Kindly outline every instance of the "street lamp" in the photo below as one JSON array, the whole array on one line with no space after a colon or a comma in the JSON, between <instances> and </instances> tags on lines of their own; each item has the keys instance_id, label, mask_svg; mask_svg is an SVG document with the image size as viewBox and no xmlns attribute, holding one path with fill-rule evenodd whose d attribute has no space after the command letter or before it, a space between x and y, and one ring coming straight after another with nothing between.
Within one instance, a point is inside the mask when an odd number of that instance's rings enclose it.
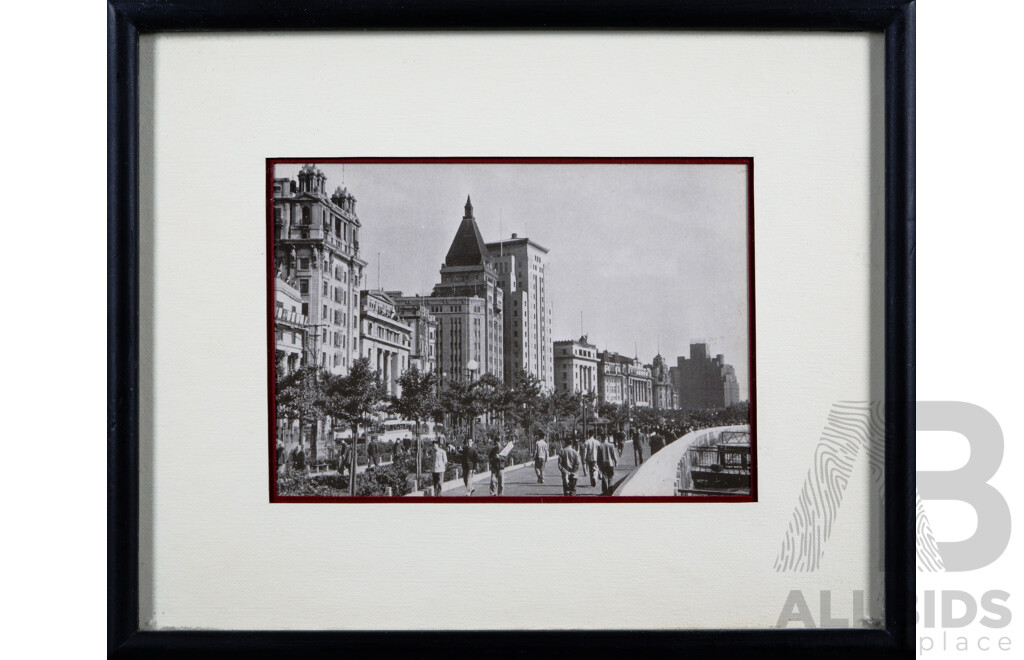
<instances>
[{"instance_id":1,"label":"street lamp","mask_svg":"<svg viewBox=\"0 0 1024 660\"><path fill-rule=\"evenodd\" d=\"M469 374L470 383L473 382L475 373L479 367L478 362L474 359L470 359L466 365L466 369ZM470 438L471 444L475 445L475 431L477 419L475 417L470 420Z\"/></svg>"}]
</instances>

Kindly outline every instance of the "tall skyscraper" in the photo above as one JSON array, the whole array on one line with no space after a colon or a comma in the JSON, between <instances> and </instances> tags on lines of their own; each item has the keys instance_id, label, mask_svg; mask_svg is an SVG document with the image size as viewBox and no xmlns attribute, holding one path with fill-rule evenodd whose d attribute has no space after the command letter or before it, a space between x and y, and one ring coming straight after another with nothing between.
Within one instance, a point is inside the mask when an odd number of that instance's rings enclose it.
<instances>
[{"instance_id":1,"label":"tall skyscraper","mask_svg":"<svg viewBox=\"0 0 1024 660\"><path fill-rule=\"evenodd\" d=\"M437 336L439 351L439 368L443 377L457 379L492 374L503 379L504 370L503 349L503 298L495 265L482 238L474 216L471 200L467 197L464 215L440 271L441 282L435 285L429 302L430 312L438 321Z\"/></svg>"},{"instance_id":2,"label":"tall skyscraper","mask_svg":"<svg viewBox=\"0 0 1024 660\"><path fill-rule=\"evenodd\" d=\"M677 367L674 371L681 410L690 411L709 408L723 408L739 403L739 392L738 383L733 366L724 363L724 354L719 354L712 358L708 355L707 345L703 343L692 343L690 347L690 359L680 356L677 360Z\"/></svg>"},{"instance_id":3,"label":"tall skyscraper","mask_svg":"<svg viewBox=\"0 0 1024 660\"><path fill-rule=\"evenodd\" d=\"M512 383L519 369L536 376L547 389L552 390L555 385L552 327L552 310L546 291L546 276L548 261L548 249L526 238L512 234L510 239L489 243L486 247L495 263L505 304L504 337L504 370L506 382Z\"/></svg>"},{"instance_id":4,"label":"tall skyscraper","mask_svg":"<svg viewBox=\"0 0 1024 660\"><path fill-rule=\"evenodd\" d=\"M329 197L326 191L326 175L312 164L306 164L299 172L297 181L286 178L274 178L273 185L275 260L277 272L287 281L296 283L301 301L301 315L307 316L306 350L313 362L334 373L344 374L359 355L359 294L366 262L359 258L359 232L361 224L356 213L356 199L346 189L338 188Z\"/></svg>"}]
</instances>

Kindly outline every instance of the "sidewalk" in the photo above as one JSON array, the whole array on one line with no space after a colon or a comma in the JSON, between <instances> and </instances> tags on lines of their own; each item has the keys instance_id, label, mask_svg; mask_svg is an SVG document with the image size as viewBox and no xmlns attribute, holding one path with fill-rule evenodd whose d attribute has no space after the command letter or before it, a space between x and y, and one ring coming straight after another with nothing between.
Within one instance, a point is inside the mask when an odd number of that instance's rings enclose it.
<instances>
[{"instance_id":1,"label":"sidewalk","mask_svg":"<svg viewBox=\"0 0 1024 660\"><path fill-rule=\"evenodd\" d=\"M471 487L475 489L474 497L489 495L489 489L490 473L488 469L476 472L471 479ZM463 481L461 477L442 483L442 495L447 497L454 496L466 495ZM505 482L507 485L509 473L528 467L526 462L509 466L504 469ZM429 496L426 491L430 489L424 488L406 495L414 497L423 496ZM431 477L426 472L421 483L428 485Z\"/></svg>"},{"instance_id":2,"label":"sidewalk","mask_svg":"<svg viewBox=\"0 0 1024 660\"><path fill-rule=\"evenodd\" d=\"M559 497L563 495L561 481L561 475L557 466L557 455L552 455L545 467L543 484L538 483L532 461L508 467L504 470L504 487L503 496L536 497ZM614 482L616 486L636 470L632 442L628 440L616 468ZM601 496L600 478L594 488L590 486L589 476L584 476L581 470L578 476L577 496ZM489 496L489 487L490 473L486 470L473 476L474 497ZM442 496L461 496L466 494L462 479L445 482L442 488ZM648 451L645 447L644 460L650 457ZM422 496L422 491L413 492L412 496Z\"/></svg>"},{"instance_id":3,"label":"sidewalk","mask_svg":"<svg viewBox=\"0 0 1024 660\"><path fill-rule=\"evenodd\" d=\"M541 496L554 497L563 496L560 471L557 466L557 455L553 455L547 462L544 472L544 484L537 483L536 474L531 463L528 469L522 470L514 475L506 475L504 494L510 496ZM614 484L618 484L636 469L633 452L632 441L627 441L614 474ZM577 496L601 496L600 478L597 479L597 486L591 487L589 475L585 476L581 470L578 475ZM647 455L645 450L645 460Z\"/></svg>"}]
</instances>

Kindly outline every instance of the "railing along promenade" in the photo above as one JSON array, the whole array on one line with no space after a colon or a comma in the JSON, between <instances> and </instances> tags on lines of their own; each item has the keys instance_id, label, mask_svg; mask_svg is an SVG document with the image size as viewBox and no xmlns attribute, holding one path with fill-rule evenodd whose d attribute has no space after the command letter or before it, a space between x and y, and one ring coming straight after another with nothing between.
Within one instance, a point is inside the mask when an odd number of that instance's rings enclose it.
<instances>
[{"instance_id":1,"label":"railing along promenade","mask_svg":"<svg viewBox=\"0 0 1024 660\"><path fill-rule=\"evenodd\" d=\"M749 431L749 424L706 428L693 431L680 437L646 459L643 464L621 483L613 494L617 496L677 496L680 489L692 490L692 483L688 483L689 478L688 451L691 446L704 446L716 444L721 432L736 431Z\"/></svg>"}]
</instances>

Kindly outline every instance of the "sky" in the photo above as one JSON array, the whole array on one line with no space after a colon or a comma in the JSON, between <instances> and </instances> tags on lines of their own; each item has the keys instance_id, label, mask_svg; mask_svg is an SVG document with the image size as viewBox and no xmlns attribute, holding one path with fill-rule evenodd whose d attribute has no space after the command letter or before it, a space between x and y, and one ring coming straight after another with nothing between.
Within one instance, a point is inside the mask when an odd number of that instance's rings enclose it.
<instances>
[{"instance_id":1,"label":"sky","mask_svg":"<svg viewBox=\"0 0 1024 660\"><path fill-rule=\"evenodd\" d=\"M596 347L651 361L659 350L671 367L678 356L689 357L689 343L707 343L710 355L721 353L735 367L742 400L749 397L747 298L747 186L745 165L719 164L316 164L326 174L328 193L341 185L357 198L361 257L368 262L365 286L427 296L440 278L439 270L463 216L466 197L471 195L475 216L484 240L490 242L518 233L549 249L547 279L554 339L574 339L585 333ZM296 178L301 164L276 165L275 176Z\"/></svg>"}]
</instances>

